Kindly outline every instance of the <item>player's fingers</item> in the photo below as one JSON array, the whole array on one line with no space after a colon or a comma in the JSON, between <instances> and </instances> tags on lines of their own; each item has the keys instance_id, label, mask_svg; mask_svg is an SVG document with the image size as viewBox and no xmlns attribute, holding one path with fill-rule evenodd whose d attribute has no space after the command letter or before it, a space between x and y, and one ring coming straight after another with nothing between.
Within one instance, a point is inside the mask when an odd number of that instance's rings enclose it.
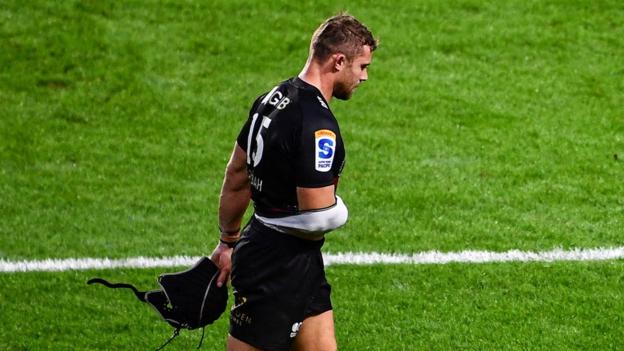
<instances>
[{"instance_id":1,"label":"player's fingers","mask_svg":"<svg viewBox=\"0 0 624 351\"><path fill-rule=\"evenodd\" d=\"M231 271L231 263L230 256L225 253L220 256L220 272L219 276L217 280L217 286L220 287L227 282L227 280Z\"/></svg>"},{"instance_id":2,"label":"player's fingers","mask_svg":"<svg viewBox=\"0 0 624 351\"><path fill-rule=\"evenodd\" d=\"M229 274L229 269L221 269L220 272L219 276L217 279L217 285L218 287L222 287L225 282L227 281Z\"/></svg>"},{"instance_id":3,"label":"player's fingers","mask_svg":"<svg viewBox=\"0 0 624 351\"><path fill-rule=\"evenodd\" d=\"M220 247L220 245L217 245L215 249L213 251L210 257L210 258L220 269L222 266L221 258L222 254L222 250Z\"/></svg>"}]
</instances>

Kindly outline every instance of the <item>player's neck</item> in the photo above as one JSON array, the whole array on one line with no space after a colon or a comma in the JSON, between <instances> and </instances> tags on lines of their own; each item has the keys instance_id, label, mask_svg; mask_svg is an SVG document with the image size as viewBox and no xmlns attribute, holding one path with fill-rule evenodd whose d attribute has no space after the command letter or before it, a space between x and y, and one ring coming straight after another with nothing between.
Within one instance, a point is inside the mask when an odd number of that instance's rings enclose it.
<instances>
[{"instance_id":1,"label":"player's neck","mask_svg":"<svg viewBox=\"0 0 624 351\"><path fill-rule=\"evenodd\" d=\"M325 72L324 68L317 63L308 61L298 77L302 80L309 84L314 86L320 91L324 98L328 103L331 101L333 94L333 88L334 82L333 75L329 74Z\"/></svg>"}]
</instances>

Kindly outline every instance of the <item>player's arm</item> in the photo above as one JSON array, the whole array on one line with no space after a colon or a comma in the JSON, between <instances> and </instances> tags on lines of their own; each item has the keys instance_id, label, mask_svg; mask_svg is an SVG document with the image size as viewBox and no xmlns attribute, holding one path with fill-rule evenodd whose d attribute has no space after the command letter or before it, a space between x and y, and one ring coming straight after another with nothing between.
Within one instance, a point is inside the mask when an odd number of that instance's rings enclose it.
<instances>
[{"instance_id":1,"label":"player's arm","mask_svg":"<svg viewBox=\"0 0 624 351\"><path fill-rule=\"evenodd\" d=\"M228 278L231 271L231 262L232 244L237 241L240 235L240 227L242 219L250 201L251 193L246 166L246 152L236 143L233 152L227 166L221 192L219 206L219 226L221 234L220 242L212 253L211 258L220 268L220 274L217 280L217 286L222 286Z\"/></svg>"},{"instance_id":2,"label":"player's arm","mask_svg":"<svg viewBox=\"0 0 624 351\"><path fill-rule=\"evenodd\" d=\"M328 186L317 188L309 188L297 187L297 192L298 208L303 211L320 209L330 207L336 203L335 192L335 187L333 184Z\"/></svg>"},{"instance_id":3,"label":"player's arm","mask_svg":"<svg viewBox=\"0 0 624 351\"><path fill-rule=\"evenodd\" d=\"M325 234L344 225L348 217L348 210L340 197L335 194L336 174L335 167L332 168L335 153L338 146L339 136L337 125L330 118L322 118L316 112L320 107L316 106L317 102L314 99L314 103L303 106L302 110L312 111L308 117L302 115L300 119L292 118L295 122L299 121L301 125L294 129L294 145L291 149L294 153L294 164L298 212L293 215L275 218L271 218L255 215L264 224L275 228L280 231L309 240L321 240ZM342 163L342 159L337 161Z\"/></svg>"},{"instance_id":4,"label":"player's arm","mask_svg":"<svg viewBox=\"0 0 624 351\"><path fill-rule=\"evenodd\" d=\"M246 164L246 152L236 143L227 166L220 196L219 209L219 227L224 241L232 241L238 238L242 219L250 201L251 193Z\"/></svg>"},{"instance_id":5,"label":"player's arm","mask_svg":"<svg viewBox=\"0 0 624 351\"><path fill-rule=\"evenodd\" d=\"M298 237L309 240L319 240L328 232L338 228L346 223L348 216L348 211L344 203L340 197L334 194L335 186L331 185L325 187L313 188L297 187L297 194L299 209L299 214L284 217L274 218L268 218L256 215L256 217L265 224L279 228L279 230Z\"/></svg>"}]
</instances>

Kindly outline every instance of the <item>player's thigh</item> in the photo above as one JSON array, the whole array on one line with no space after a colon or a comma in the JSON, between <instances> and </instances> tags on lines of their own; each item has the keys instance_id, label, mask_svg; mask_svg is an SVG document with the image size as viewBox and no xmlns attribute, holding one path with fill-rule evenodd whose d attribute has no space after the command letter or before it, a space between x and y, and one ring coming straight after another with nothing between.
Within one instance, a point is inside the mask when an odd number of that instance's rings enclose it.
<instances>
[{"instance_id":1,"label":"player's thigh","mask_svg":"<svg viewBox=\"0 0 624 351\"><path fill-rule=\"evenodd\" d=\"M337 350L337 345L335 337L333 311L330 310L318 315L309 317L305 319L291 349L293 351L332 351Z\"/></svg>"},{"instance_id":2,"label":"player's thigh","mask_svg":"<svg viewBox=\"0 0 624 351\"><path fill-rule=\"evenodd\" d=\"M227 346L227 351L262 351L242 341L235 338L230 335L228 335Z\"/></svg>"}]
</instances>

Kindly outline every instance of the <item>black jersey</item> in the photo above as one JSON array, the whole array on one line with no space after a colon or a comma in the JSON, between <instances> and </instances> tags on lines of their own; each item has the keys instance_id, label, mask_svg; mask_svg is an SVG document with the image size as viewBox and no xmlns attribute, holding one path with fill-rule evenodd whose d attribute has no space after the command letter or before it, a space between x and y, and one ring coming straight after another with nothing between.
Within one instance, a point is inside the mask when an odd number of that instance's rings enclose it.
<instances>
[{"instance_id":1,"label":"black jersey","mask_svg":"<svg viewBox=\"0 0 624 351\"><path fill-rule=\"evenodd\" d=\"M253 203L257 214L267 217L278 217L298 213L298 205L296 191L297 187L315 188L336 184L344 165L345 151L337 121L319 90L315 87L296 77L285 81L257 99L250 110L249 117L237 139L237 143L247 153L247 167L251 186Z\"/></svg>"}]
</instances>

